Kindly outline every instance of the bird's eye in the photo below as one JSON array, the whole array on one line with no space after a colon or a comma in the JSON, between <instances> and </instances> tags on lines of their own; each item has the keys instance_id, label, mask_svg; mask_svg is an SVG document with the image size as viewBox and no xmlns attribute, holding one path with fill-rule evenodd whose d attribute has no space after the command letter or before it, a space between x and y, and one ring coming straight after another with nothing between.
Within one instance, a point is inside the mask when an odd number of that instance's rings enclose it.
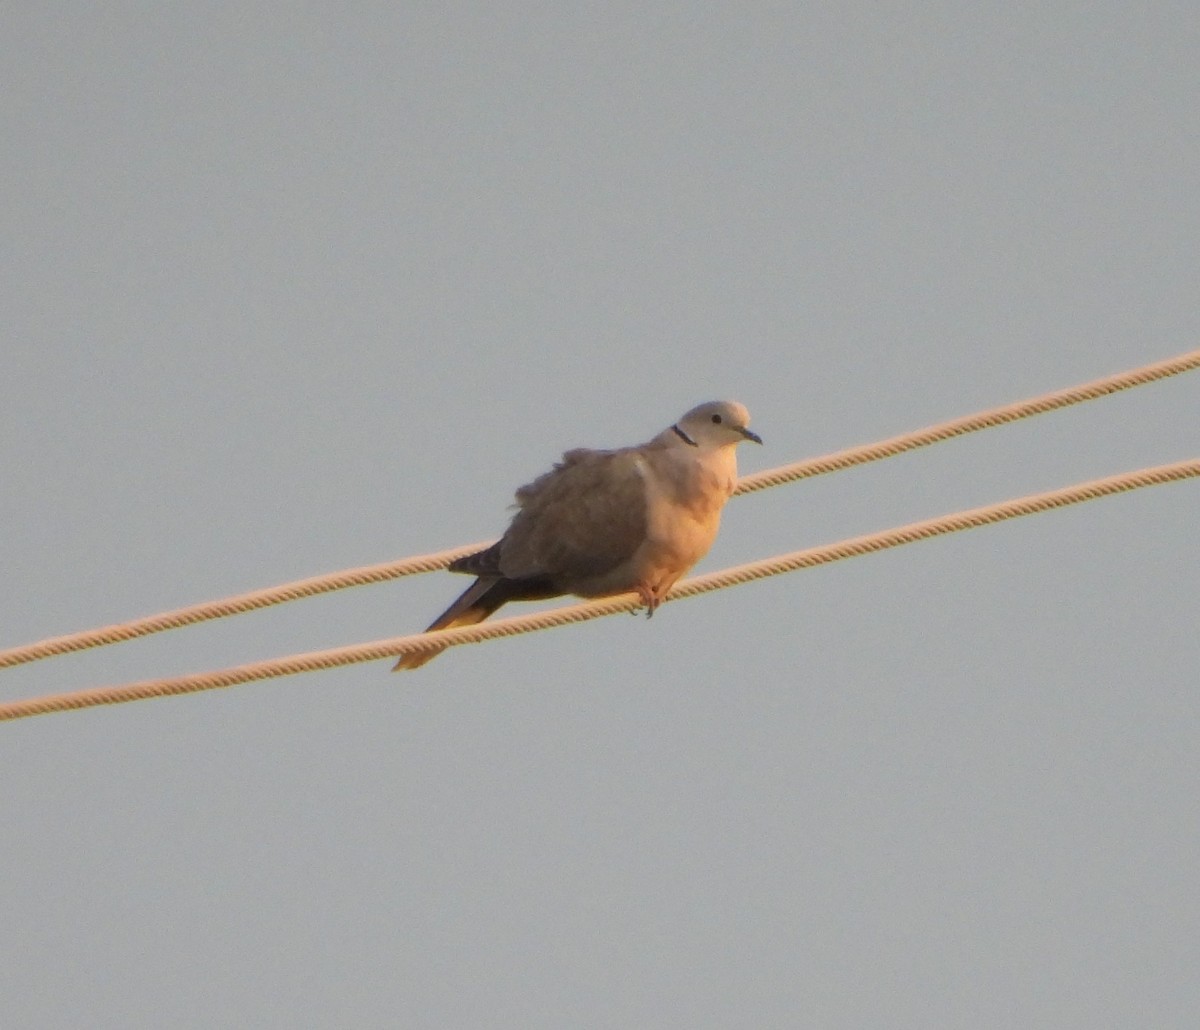
<instances>
[{"instance_id":1,"label":"bird's eye","mask_svg":"<svg viewBox=\"0 0 1200 1030\"><path fill-rule=\"evenodd\" d=\"M712 414L711 419L712 423L717 424L722 423L722 416L718 414Z\"/></svg>"}]
</instances>

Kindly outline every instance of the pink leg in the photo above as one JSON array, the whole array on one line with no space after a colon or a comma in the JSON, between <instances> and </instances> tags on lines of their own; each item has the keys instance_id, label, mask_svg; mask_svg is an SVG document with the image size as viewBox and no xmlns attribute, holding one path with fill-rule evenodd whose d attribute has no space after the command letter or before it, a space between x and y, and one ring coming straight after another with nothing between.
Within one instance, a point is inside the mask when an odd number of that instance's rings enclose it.
<instances>
[{"instance_id":1,"label":"pink leg","mask_svg":"<svg viewBox=\"0 0 1200 1030\"><path fill-rule=\"evenodd\" d=\"M640 600L647 610L647 618L651 617L658 606L661 599L653 587L640 583L636 589Z\"/></svg>"},{"instance_id":2,"label":"pink leg","mask_svg":"<svg viewBox=\"0 0 1200 1030\"><path fill-rule=\"evenodd\" d=\"M647 618L652 617L673 583L659 583L657 586L642 584L637 587L637 592L642 602L647 607Z\"/></svg>"}]
</instances>

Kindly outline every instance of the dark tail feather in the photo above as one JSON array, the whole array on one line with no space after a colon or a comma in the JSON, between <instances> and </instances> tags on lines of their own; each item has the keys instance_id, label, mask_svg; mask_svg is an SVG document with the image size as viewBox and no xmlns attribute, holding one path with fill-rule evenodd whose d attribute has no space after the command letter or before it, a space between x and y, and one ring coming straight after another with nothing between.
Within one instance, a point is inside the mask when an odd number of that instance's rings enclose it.
<instances>
[{"instance_id":1,"label":"dark tail feather","mask_svg":"<svg viewBox=\"0 0 1200 1030\"><path fill-rule=\"evenodd\" d=\"M541 580L520 580L479 578L430 624L426 632L476 624L488 618L504 604L512 600L533 600L560 595ZM401 656L392 671L419 668L441 653L444 648Z\"/></svg>"}]
</instances>

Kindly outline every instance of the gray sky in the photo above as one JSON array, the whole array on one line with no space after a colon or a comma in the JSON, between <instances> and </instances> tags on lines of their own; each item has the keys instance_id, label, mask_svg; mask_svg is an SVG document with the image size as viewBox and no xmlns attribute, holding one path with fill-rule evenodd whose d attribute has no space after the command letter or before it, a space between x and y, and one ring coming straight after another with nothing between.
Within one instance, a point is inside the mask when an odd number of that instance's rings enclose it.
<instances>
[{"instance_id":1,"label":"gray sky","mask_svg":"<svg viewBox=\"0 0 1200 1030\"><path fill-rule=\"evenodd\" d=\"M634 444L711 396L744 401L767 446L742 451L743 473L842 448L1198 347L1200 17L1193 4L685 4L270 5L10 4L0 36L4 370L0 383L2 647L309 575L485 538L503 529L512 492L569 447ZM188 697L27 720L0 727L0 988L7 1026L984 1027L1193 1026L1199 1008L1197 482L1157 488L666 606L651 622L625 617L458 650L403 678L380 663ZM733 501L705 570L1200 452L1195 374L929 451ZM418 630L465 584L445 574L399 581L2 673L5 699L178 673Z\"/></svg>"}]
</instances>

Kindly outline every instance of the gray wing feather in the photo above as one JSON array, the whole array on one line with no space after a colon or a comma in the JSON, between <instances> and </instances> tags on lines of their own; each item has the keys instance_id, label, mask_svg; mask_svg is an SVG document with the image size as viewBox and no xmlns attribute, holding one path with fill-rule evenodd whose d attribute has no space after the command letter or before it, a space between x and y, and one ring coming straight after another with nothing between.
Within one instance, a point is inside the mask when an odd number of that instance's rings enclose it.
<instances>
[{"instance_id":1,"label":"gray wing feather","mask_svg":"<svg viewBox=\"0 0 1200 1030\"><path fill-rule=\"evenodd\" d=\"M647 536L646 485L638 467L639 451L632 448L614 451L579 450L567 452L558 466L516 492L520 508L500 545L500 568L506 577L548 576L567 593L576 582L607 573L630 559Z\"/></svg>"}]
</instances>

